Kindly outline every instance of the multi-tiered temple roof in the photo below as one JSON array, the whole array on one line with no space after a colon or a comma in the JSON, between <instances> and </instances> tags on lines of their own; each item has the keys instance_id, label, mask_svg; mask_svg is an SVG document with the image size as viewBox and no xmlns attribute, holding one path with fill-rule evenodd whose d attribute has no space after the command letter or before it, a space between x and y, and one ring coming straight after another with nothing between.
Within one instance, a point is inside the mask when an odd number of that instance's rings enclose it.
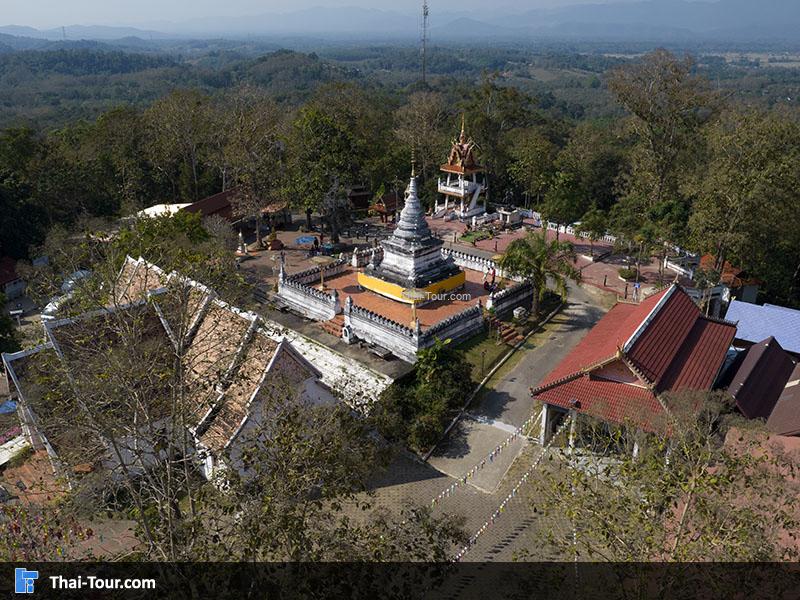
<instances>
[{"instance_id":1,"label":"multi-tiered temple roof","mask_svg":"<svg viewBox=\"0 0 800 600\"><path fill-rule=\"evenodd\" d=\"M477 145L472 138L468 138L465 132L465 122L463 116L461 130L459 137L453 140L447 163L440 167L441 171L449 173L466 174L479 173L484 171L484 167L477 162L476 155Z\"/></svg>"}]
</instances>

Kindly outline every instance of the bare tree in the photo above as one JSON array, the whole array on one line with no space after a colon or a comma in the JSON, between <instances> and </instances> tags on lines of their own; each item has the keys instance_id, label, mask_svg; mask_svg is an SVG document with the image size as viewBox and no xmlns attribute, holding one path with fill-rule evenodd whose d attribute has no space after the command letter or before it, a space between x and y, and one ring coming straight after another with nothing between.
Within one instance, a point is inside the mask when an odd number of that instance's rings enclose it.
<instances>
[{"instance_id":1,"label":"bare tree","mask_svg":"<svg viewBox=\"0 0 800 600\"><path fill-rule=\"evenodd\" d=\"M545 481L544 513L560 517L560 526L549 529L548 541L565 557L586 560L633 562L754 561L793 559L797 552L797 483L792 481L792 458L766 452L765 435L753 431L753 424L741 423L729 416L722 417L720 411L727 401L722 395L698 392L663 398L671 413L662 433L646 434L633 427L616 427L579 415L575 447L563 450ZM671 585L650 579L644 585ZM564 535L564 520L574 535ZM729 429L732 420L740 429Z\"/></svg>"},{"instance_id":2,"label":"bare tree","mask_svg":"<svg viewBox=\"0 0 800 600\"><path fill-rule=\"evenodd\" d=\"M230 168L231 180L237 187L237 193L233 196L232 201L235 216L255 220L257 245L262 246L261 227L264 210L269 203L278 199L282 189L284 150L285 121L278 107L271 98L256 88L239 87L224 98L223 118L219 126L225 129L226 141L223 149L224 161Z\"/></svg>"}]
</instances>

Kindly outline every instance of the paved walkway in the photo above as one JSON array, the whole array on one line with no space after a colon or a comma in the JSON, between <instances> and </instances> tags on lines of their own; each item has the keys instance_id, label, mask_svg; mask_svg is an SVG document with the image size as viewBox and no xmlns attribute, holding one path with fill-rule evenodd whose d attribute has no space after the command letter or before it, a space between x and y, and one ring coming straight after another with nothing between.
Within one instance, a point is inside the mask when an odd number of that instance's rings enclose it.
<instances>
[{"instance_id":1,"label":"paved walkway","mask_svg":"<svg viewBox=\"0 0 800 600\"><path fill-rule=\"evenodd\" d=\"M588 331L605 311L594 303L594 297L578 286L570 286L570 303L544 330L529 339L528 346L532 346L507 373L501 368L499 380L490 382L491 387L435 452L426 465L406 455L399 456L387 472L376 483L376 501L396 509L411 504L425 505L462 477L527 419L534 408L529 391ZM541 451L539 445L518 437L463 485L436 505L435 512L462 516L468 536L477 531L496 509ZM464 560L512 560L522 551L532 552L531 558L542 560L554 559L537 538L543 531L561 525L533 513L531 509L542 492L535 475L520 491L498 520L480 538Z\"/></svg>"}]
</instances>

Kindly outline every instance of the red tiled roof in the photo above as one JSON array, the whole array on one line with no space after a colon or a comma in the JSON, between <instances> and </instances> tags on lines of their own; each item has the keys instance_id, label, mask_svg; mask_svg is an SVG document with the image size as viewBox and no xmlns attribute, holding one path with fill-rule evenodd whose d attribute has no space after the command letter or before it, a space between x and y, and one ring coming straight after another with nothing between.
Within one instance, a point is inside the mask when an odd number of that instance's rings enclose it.
<instances>
[{"instance_id":1,"label":"red tiled roof","mask_svg":"<svg viewBox=\"0 0 800 600\"><path fill-rule=\"evenodd\" d=\"M628 357L651 382L657 382L664 376L673 359L696 322L700 312L697 306L687 294L678 292L679 288L675 287L658 311L627 352ZM664 298L665 293L658 297L657 302Z\"/></svg>"},{"instance_id":2,"label":"red tiled roof","mask_svg":"<svg viewBox=\"0 0 800 600\"><path fill-rule=\"evenodd\" d=\"M735 327L728 324L701 318L697 320L657 386L659 391L673 391L710 389L714 383L735 335Z\"/></svg>"},{"instance_id":3,"label":"red tiled roof","mask_svg":"<svg viewBox=\"0 0 800 600\"><path fill-rule=\"evenodd\" d=\"M582 412L601 419L621 424L631 422L648 431L660 430L664 411L656 396L647 388L598 379L588 374L583 375L538 394L537 398L543 402L556 405L568 410L573 408L572 400L579 402L575 407Z\"/></svg>"},{"instance_id":4,"label":"red tiled roof","mask_svg":"<svg viewBox=\"0 0 800 600\"><path fill-rule=\"evenodd\" d=\"M720 282L732 288L737 288L750 285L760 285L761 281L757 279L749 277L746 274L741 268L735 267L725 260L720 277ZM707 270L714 268L716 261L714 256L708 254L701 257L700 263L700 267Z\"/></svg>"},{"instance_id":5,"label":"red tiled roof","mask_svg":"<svg viewBox=\"0 0 800 600\"><path fill-rule=\"evenodd\" d=\"M653 298L649 298L639 305L620 303L616 304L592 329L579 343L568 356L563 359L545 378L541 385L546 386L557 380L577 372L585 368L614 356L618 350L633 333L638 325L649 312Z\"/></svg>"},{"instance_id":6,"label":"red tiled roof","mask_svg":"<svg viewBox=\"0 0 800 600\"><path fill-rule=\"evenodd\" d=\"M656 394L687 389L711 389L735 334L735 325L703 317L697 306L679 286L674 286L648 298L638 305L617 304L607 313L561 363L556 366L532 392L539 400L569 409L571 399L580 403L577 409L602 419L618 423L632 421L651 431L665 412ZM617 361L617 371L626 369L636 376L626 381L613 375L613 369L598 369L603 365Z\"/></svg>"}]
</instances>

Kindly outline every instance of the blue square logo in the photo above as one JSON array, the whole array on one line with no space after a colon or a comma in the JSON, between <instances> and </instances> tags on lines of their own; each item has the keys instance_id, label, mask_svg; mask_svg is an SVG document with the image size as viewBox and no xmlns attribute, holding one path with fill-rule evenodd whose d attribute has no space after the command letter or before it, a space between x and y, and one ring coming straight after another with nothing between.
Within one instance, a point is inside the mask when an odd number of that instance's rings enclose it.
<instances>
[{"instance_id":1,"label":"blue square logo","mask_svg":"<svg viewBox=\"0 0 800 600\"><path fill-rule=\"evenodd\" d=\"M38 571L33 571L22 568L15 568L15 592L18 594L33 594L35 581L39 576Z\"/></svg>"}]
</instances>

